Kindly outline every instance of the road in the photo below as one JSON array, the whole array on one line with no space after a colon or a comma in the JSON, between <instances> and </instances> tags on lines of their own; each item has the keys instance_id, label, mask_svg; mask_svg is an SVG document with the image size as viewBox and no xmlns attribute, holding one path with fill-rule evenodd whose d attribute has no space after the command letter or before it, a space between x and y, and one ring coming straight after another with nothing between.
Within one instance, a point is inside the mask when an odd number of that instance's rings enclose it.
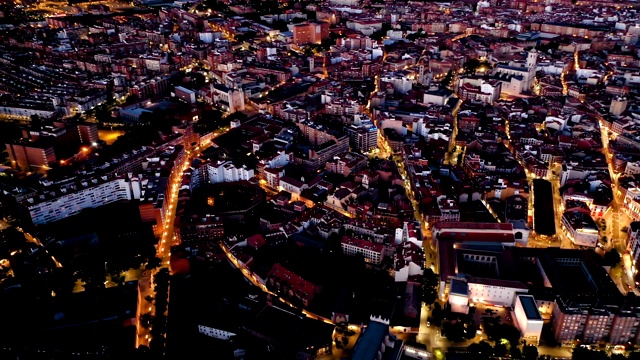
<instances>
[{"instance_id":1,"label":"road","mask_svg":"<svg viewBox=\"0 0 640 360\"><path fill-rule=\"evenodd\" d=\"M550 172L550 176L546 178L552 185L552 189L553 203L555 215L554 217L556 229L556 238L554 246L559 246L566 249L572 249L577 248L568 237L565 232L562 225L562 219L564 211L564 202L562 197L560 180L558 175L561 172L553 170L555 171Z\"/></svg>"},{"instance_id":2,"label":"road","mask_svg":"<svg viewBox=\"0 0 640 360\"><path fill-rule=\"evenodd\" d=\"M149 331L142 326L139 316L145 313L150 313L155 316L153 313L154 308L151 303L145 300L148 297L154 297L155 293L152 280L161 268L169 268L170 264L171 248L174 237L175 212L177 207L178 195L182 180L182 174L188 167L192 159L198 155L199 151L196 149L195 151L187 152L182 163L175 165L170 176L171 181L168 186L169 188L169 197L166 199L167 205L164 216L163 231L157 247L157 256L160 260L160 266L152 270L147 274L142 275L140 289L141 293L138 310L136 347L149 346L150 338Z\"/></svg>"}]
</instances>

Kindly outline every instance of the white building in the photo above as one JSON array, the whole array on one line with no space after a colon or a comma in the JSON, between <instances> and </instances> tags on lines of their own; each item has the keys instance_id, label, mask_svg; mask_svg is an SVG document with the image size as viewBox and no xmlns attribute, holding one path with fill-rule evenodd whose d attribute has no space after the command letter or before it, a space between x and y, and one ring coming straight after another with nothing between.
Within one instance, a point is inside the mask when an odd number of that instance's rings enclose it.
<instances>
[{"instance_id":1,"label":"white building","mask_svg":"<svg viewBox=\"0 0 640 360\"><path fill-rule=\"evenodd\" d=\"M262 165L263 163L265 168L269 168L274 169L284 167L292 161L293 157L292 153L288 153L284 150L279 150L275 155L267 159L261 159L260 162ZM259 147L254 145L254 152L259 150Z\"/></svg>"},{"instance_id":2,"label":"white building","mask_svg":"<svg viewBox=\"0 0 640 360\"><path fill-rule=\"evenodd\" d=\"M627 162L624 173L628 175L631 175L640 174L640 161L636 162Z\"/></svg>"},{"instance_id":3,"label":"white building","mask_svg":"<svg viewBox=\"0 0 640 360\"><path fill-rule=\"evenodd\" d=\"M412 80L405 76L398 73L389 73L391 74L386 74L380 77L378 81L389 83L393 85L394 90L402 94L405 94L411 90L413 84Z\"/></svg>"},{"instance_id":4,"label":"white building","mask_svg":"<svg viewBox=\"0 0 640 360\"><path fill-rule=\"evenodd\" d=\"M467 279L469 287L469 298L472 303L480 303L489 305L510 307L514 304L517 294L526 293L528 292L528 288L520 282L496 279L474 277L470 277Z\"/></svg>"},{"instance_id":5,"label":"white building","mask_svg":"<svg viewBox=\"0 0 640 360\"><path fill-rule=\"evenodd\" d=\"M231 161L219 161L214 164L212 163L206 165L209 181L210 183L231 182L245 180L247 181L254 177L254 169L249 169L244 165L238 169Z\"/></svg>"},{"instance_id":6,"label":"white building","mask_svg":"<svg viewBox=\"0 0 640 360\"><path fill-rule=\"evenodd\" d=\"M595 221L591 218L590 211L586 210L580 211L579 209L575 211L564 211L562 218L562 222L563 230L565 230L568 237L575 245L579 246L596 248L599 238L599 231Z\"/></svg>"},{"instance_id":7,"label":"white building","mask_svg":"<svg viewBox=\"0 0 640 360\"><path fill-rule=\"evenodd\" d=\"M537 345L540 339L541 333L543 326L543 319L540 313L539 314L537 303L533 296L529 295L519 295L517 296L514 308L514 320L524 339L534 345Z\"/></svg>"},{"instance_id":8,"label":"white building","mask_svg":"<svg viewBox=\"0 0 640 360\"><path fill-rule=\"evenodd\" d=\"M425 258L422 246L411 242L407 242L396 248L395 261L395 282L406 282L410 277L423 274L425 263Z\"/></svg>"},{"instance_id":9,"label":"white building","mask_svg":"<svg viewBox=\"0 0 640 360\"><path fill-rule=\"evenodd\" d=\"M228 340L237 334L231 332L203 325L198 325L198 330L201 334L221 340Z\"/></svg>"},{"instance_id":10,"label":"white building","mask_svg":"<svg viewBox=\"0 0 640 360\"><path fill-rule=\"evenodd\" d=\"M494 75L499 75L498 78L502 83L502 92L509 95L520 95L524 92L529 91L532 87L535 78L537 66L537 60L538 54L535 49L529 52L527 58L526 63L520 64L512 62L508 65L498 64L494 71Z\"/></svg>"},{"instance_id":11,"label":"white building","mask_svg":"<svg viewBox=\"0 0 640 360\"><path fill-rule=\"evenodd\" d=\"M279 182L278 189L281 191L286 191L292 194L292 200L297 200L302 191L308 188L308 185L302 181L289 177L285 175L285 176L280 177Z\"/></svg>"},{"instance_id":12,"label":"white building","mask_svg":"<svg viewBox=\"0 0 640 360\"><path fill-rule=\"evenodd\" d=\"M219 106L227 112L232 113L245 110L244 93L241 89L235 89L219 84L214 84L210 84L209 91L204 98L208 102Z\"/></svg>"},{"instance_id":13,"label":"white building","mask_svg":"<svg viewBox=\"0 0 640 360\"><path fill-rule=\"evenodd\" d=\"M454 278L450 282L450 289L448 301L451 307L451 311L458 313L462 313L467 314L469 310L469 285L464 279Z\"/></svg>"},{"instance_id":14,"label":"white building","mask_svg":"<svg viewBox=\"0 0 640 360\"><path fill-rule=\"evenodd\" d=\"M98 207L122 200L132 200L136 194L140 196L139 182L130 182L123 178L117 178L106 181L102 180L94 182L88 181L82 181L78 184L74 184L67 187L61 187L56 191L52 191L47 194L43 194L33 198L27 199L28 209L34 224L44 224L60 220L77 214L84 209Z\"/></svg>"},{"instance_id":15,"label":"white building","mask_svg":"<svg viewBox=\"0 0 640 360\"><path fill-rule=\"evenodd\" d=\"M363 33L365 35L369 35L374 32L382 29L383 20L375 20L359 20L347 21L346 26L350 29Z\"/></svg>"},{"instance_id":16,"label":"white building","mask_svg":"<svg viewBox=\"0 0 640 360\"><path fill-rule=\"evenodd\" d=\"M623 205L624 210L630 218L634 221L640 221L640 202L639 204L640 196L640 188L632 188L627 190L624 200Z\"/></svg>"}]
</instances>

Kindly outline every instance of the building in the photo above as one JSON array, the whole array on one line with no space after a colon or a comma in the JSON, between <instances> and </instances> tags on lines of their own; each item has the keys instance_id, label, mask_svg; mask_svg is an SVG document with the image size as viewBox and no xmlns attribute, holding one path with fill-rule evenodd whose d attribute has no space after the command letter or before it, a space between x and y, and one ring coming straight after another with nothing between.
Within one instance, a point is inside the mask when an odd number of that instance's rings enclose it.
<instances>
[{"instance_id":1,"label":"building","mask_svg":"<svg viewBox=\"0 0 640 360\"><path fill-rule=\"evenodd\" d=\"M572 342L580 338L583 332L589 311L578 308L573 308L561 301L556 303L553 315L553 329L555 340L562 342Z\"/></svg>"},{"instance_id":2,"label":"building","mask_svg":"<svg viewBox=\"0 0 640 360\"><path fill-rule=\"evenodd\" d=\"M450 284L450 289L448 298L448 302L451 307L451 311L458 313L468 314L469 310L469 298L470 300L469 286L466 280L457 278L452 278Z\"/></svg>"},{"instance_id":3,"label":"building","mask_svg":"<svg viewBox=\"0 0 640 360\"><path fill-rule=\"evenodd\" d=\"M346 130L349 136L349 144L352 150L363 152L367 152L378 147L378 130L371 120L363 116L356 115L353 117L357 120L352 124L346 127Z\"/></svg>"},{"instance_id":4,"label":"building","mask_svg":"<svg viewBox=\"0 0 640 360\"><path fill-rule=\"evenodd\" d=\"M356 153L349 152L341 155L334 156L334 158L326 163L325 168L328 171L341 174L347 176L363 168L367 165L367 157L363 155Z\"/></svg>"},{"instance_id":5,"label":"building","mask_svg":"<svg viewBox=\"0 0 640 360\"><path fill-rule=\"evenodd\" d=\"M174 90L175 92L175 96L179 99L189 104L194 104L196 101L196 93L193 91L185 88L181 86L176 86Z\"/></svg>"},{"instance_id":6,"label":"building","mask_svg":"<svg viewBox=\"0 0 640 360\"><path fill-rule=\"evenodd\" d=\"M637 269L640 264L638 261L640 258L640 222L634 221L629 225L628 232L628 236L627 249L629 252L633 266Z\"/></svg>"},{"instance_id":7,"label":"building","mask_svg":"<svg viewBox=\"0 0 640 360\"><path fill-rule=\"evenodd\" d=\"M215 163L210 163L204 164L208 175L209 183L232 182L245 180L247 181L254 177L254 169L249 169L244 165L239 168L234 165L232 161L218 161Z\"/></svg>"},{"instance_id":8,"label":"building","mask_svg":"<svg viewBox=\"0 0 640 360\"><path fill-rule=\"evenodd\" d=\"M208 215L180 219L179 234L181 243L188 244L211 241L213 239L224 239L224 223L220 217L212 216Z\"/></svg>"},{"instance_id":9,"label":"building","mask_svg":"<svg viewBox=\"0 0 640 360\"><path fill-rule=\"evenodd\" d=\"M80 142L82 144L87 144L96 145L99 140L97 124L93 123L83 123L77 125L77 129L79 134Z\"/></svg>"},{"instance_id":10,"label":"building","mask_svg":"<svg viewBox=\"0 0 640 360\"><path fill-rule=\"evenodd\" d=\"M462 77L458 79L458 88L457 92L460 98L466 100L474 100L479 101L485 104L492 104L500 98L500 94L502 91L502 83L497 80L492 80L486 81L481 78L466 78Z\"/></svg>"},{"instance_id":11,"label":"building","mask_svg":"<svg viewBox=\"0 0 640 360\"><path fill-rule=\"evenodd\" d=\"M387 359L399 359L401 355L402 345L402 341L396 340L390 332L390 320L381 317L372 315L369 322L356 342L351 359L356 360Z\"/></svg>"},{"instance_id":12,"label":"building","mask_svg":"<svg viewBox=\"0 0 640 360\"><path fill-rule=\"evenodd\" d=\"M215 338L221 340L229 340L233 337L237 335L236 334L228 331L204 325L198 325L198 332L206 336Z\"/></svg>"},{"instance_id":13,"label":"building","mask_svg":"<svg viewBox=\"0 0 640 360\"><path fill-rule=\"evenodd\" d=\"M53 146L53 142L44 139L37 141L22 141L11 143L7 143L6 147L12 167L25 171L45 171L55 165L57 161Z\"/></svg>"},{"instance_id":14,"label":"building","mask_svg":"<svg viewBox=\"0 0 640 360\"><path fill-rule=\"evenodd\" d=\"M286 191L292 194L292 199L297 200L301 194L303 190L307 189L308 185L302 180L298 180L288 176L284 175L280 176L278 186L277 188L281 191Z\"/></svg>"},{"instance_id":15,"label":"building","mask_svg":"<svg viewBox=\"0 0 640 360\"><path fill-rule=\"evenodd\" d=\"M306 280L300 276L281 265L276 263L272 267L267 276L267 284L278 291L281 294L287 298L291 299L295 299L301 302L305 307L309 305L315 295L319 292L320 288L316 285Z\"/></svg>"},{"instance_id":16,"label":"building","mask_svg":"<svg viewBox=\"0 0 640 360\"><path fill-rule=\"evenodd\" d=\"M539 311L534 297L530 295L521 295L519 294L516 299L513 314L514 312L514 320L521 333L522 338L529 343L536 345L539 343L543 325L543 319Z\"/></svg>"},{"instance_id":17,"label":"building","mask_svg":"<svg viewBox=\"0 0 640 360\"><path fill-rule=\"evenodd\" d=\"M494 279L479 277L467 277L469 292L469 297L472 303L480 303L493 306L512 307L519 293L527 293L528 289L525 285L518 281L505 280L501 279ZM497 262L497 257L490 256L475 255L475 259L471 260L472 255L465 255L467 261L478 263L490 264L490 262Z\"/></svg>"},{"instance_id":18,"label":"building","mask_svg":"<svg viewBox=\"0 0 640 360\"><path fill-rule=\"evenodd\" d=\"M367 262L374 264L380 264L384 256L384 245L365 240L343 236L341 243L342 250L345 255L354 256L357 254L361 254Z\"/></svg>"},{"instance_id":19,"label":"building","mask_svg":"<svg viewBox=\"0 0 640 360\"><path fill-rule=\"evenodd\" d=\"M595 247L599 240L599 230L595 221L591 218L590 211L585 209L571 209L564 212L562 218L562 222L563 230L565 230L566 234L573 244L583 247Z\"/></svg>"},{"instance_id":20,"label":"building","mask_svg":"<svg viewBox=\"0 0 640 360\"><path fill-rule=\"evenodd\" d=\"M395 282L406 282L411 277L418 275L422 275L425 267L425 256L421 246L420 246L415 243L408 241L397 247L395 255Z\"/></svg>"},{"instance_id":21,"label":"building","mask_svg":"<svg viewBox=\"0 0 640 360\"><path fill-rule=\"evenodd\" d=\"M219 105L222 110L231 113L245 110L244 93L241 89L234 89L218 83L211 83L206 91L200 91L200 96L206 103Z\"/></svg>"},{"instance_id":22,"label":"building","mask_svg":"<svg viewBox=\"0 0 640 360\"><path fill-rule=\"evenodd\" d=\"M27 199L25 204L30 214L34 224L43 224L56 221L77 214L84 209L97 207L121 200L132 200L136 195L139 199L140 194L139 183L130 182L126 179L121 177L107 180L98 179L67 183L55 189L45 190L41 195Z\"/></svg>"},{"instance_id":23,"label":"building","mask_svg":"<svg viewBox=\"0 0 640 360\"><path fill-rule=\"evenodd\" d=\"M320 21L322 22L311 22L294 25L292 30L293 34L293 43L297 45L316 44L321 44L322 40L329 38L329 28L330 24L327 22Z\"/></svg>"},{"instance_id":24,"label":"building","mask_svg":"<svg viewBox=\"0 0 640 360\"><path fill-rule=\"evenodd\" d=\"M631 188L627 189L623 203L623 209L629 216L633 221L640 221L640 188Z\"/></svg>"}]
</instances>

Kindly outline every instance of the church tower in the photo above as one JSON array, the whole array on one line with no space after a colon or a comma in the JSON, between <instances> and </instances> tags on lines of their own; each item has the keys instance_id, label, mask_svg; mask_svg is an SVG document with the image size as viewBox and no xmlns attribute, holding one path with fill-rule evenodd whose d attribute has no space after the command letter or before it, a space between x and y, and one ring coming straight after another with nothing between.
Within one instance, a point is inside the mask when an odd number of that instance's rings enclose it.
<instances>
[{"instance_id":1,"label":"church tower","mask_svg":"<svg viewBox=\"0 0 640 360\"><path fill-rule=\"evenodd\" d=\"M529 51L527 57L527 62L526 64L528 69L535 68L537 65L538 53L536 49L533 49Z\"/></svg>"}]
</instances>

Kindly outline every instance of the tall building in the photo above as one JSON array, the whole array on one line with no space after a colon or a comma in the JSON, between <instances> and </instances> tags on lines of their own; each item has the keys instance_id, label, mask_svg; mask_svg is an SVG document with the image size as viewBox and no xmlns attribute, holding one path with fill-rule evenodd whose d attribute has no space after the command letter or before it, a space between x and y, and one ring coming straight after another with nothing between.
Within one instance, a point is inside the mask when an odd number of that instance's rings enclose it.
<instances>
[{"instance_id":1,"label":"tall building","mask_svg":"<svg viewBox=\"0 0 640 360\"><path fill-rule=\"evenodd\" d=\"M96 144L99 140L97 124L93 123L83 123L77 125L77 128L81 144Z\"/></svg>"},{"instance_id":2,"label":"tall building","mask_svg":"<svg viewBox=\"0 0 640 360\"><path fill-rule=\"evenodd\" d=\"M46 170L57 162L52 141L42 140L37 141L22 141L6 144L6 148L13 168L15 168L26 171L41 170Z\"/></svg>"},{"instance_id":3,"label":"tall building","mask_svg":"<svg viewBox=\"0 0 640 360\"><path fill-rule=\"evenodd\" d=\"M325 39L329 39L329 23L325 22L311 22L307 23L298 24L293 27L293 40L294 44L300 45L313 44L319 44Z\"/></svg>"},{"instance_id":4,"label":"tall building","mask_svg":"<svg viewBox=\"0 0 640 360\"><path fill-rule=\"evenodd\" d=\"M377 128L370 119L355 115L356 120L354 124L348 126L346 130L349 135L349 144L352 149L363 152L367 152L378 147L378 130Z\"/></svg>"}]
</instances>

